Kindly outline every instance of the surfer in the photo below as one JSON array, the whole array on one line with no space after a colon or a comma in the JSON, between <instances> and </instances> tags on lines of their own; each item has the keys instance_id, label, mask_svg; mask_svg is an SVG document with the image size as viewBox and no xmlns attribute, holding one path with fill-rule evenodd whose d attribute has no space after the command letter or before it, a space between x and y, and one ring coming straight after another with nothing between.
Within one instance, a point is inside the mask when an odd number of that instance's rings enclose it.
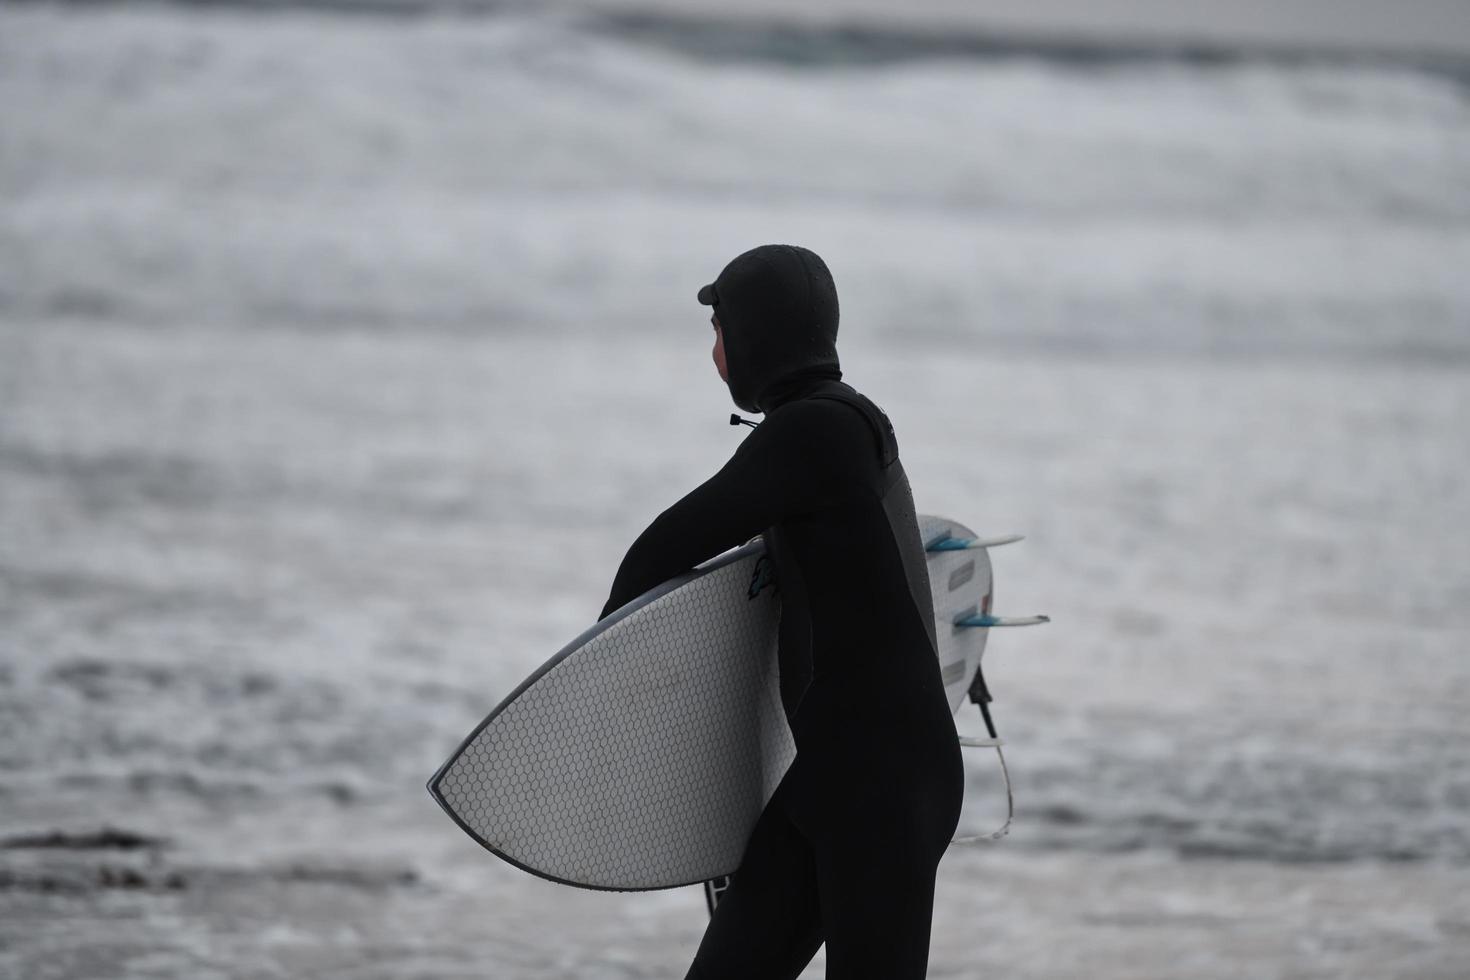
<instances>
[{"instance_id":1,"label":"surfer","mask_svg":"<svg viewBox=\"0 0 1470 980\"><path fill-rule=\"evenodd\" d=\"M813 251L793 245L763 245L735 257L697 297L712 310L715 366L738 408L765 416L717 473L660 514L635 540L619 567L603 617L650 588L762 533L782 601L779 641L780 693L798 753L752 830L737 871L715 910L685 980L796 978L825 941L828 980L916 980L926 973L936 868L957 824L964 789L960 750L936 655L929 585L912 497L887 416L842 379L836 348L838 301L830 271Z\"/></svg>"}]
</instances>

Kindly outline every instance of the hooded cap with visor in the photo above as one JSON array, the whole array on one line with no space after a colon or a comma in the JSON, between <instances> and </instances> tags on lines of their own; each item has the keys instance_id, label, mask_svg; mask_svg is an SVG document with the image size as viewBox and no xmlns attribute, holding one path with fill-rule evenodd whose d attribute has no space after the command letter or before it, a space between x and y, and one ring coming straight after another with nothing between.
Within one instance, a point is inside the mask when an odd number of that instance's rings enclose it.
<instances>
[{"instance_id":1,"label":"hooded cap with visor","mask_svg":"<svg viewBox=\"0 0 1470 980\"><path fill-rule=\"evenodd\" d=\"M796 385L813 379L840 379L841 373L835 346L839 315L838 301L832 275L821 258L809 249L794 245L770 244L751 249L730 261L715 280L698 291L699 303L714 307L722 330L729 390L734 404L748 412L767 412L776 406L782 392Z\"/></svg>"}]
</instances>

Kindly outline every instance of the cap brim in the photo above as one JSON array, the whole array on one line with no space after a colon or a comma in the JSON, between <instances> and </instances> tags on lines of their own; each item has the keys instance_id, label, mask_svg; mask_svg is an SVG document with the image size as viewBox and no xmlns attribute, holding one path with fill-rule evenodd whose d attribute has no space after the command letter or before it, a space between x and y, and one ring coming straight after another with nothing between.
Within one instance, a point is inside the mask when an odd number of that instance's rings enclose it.
<instances>
[{"instance_id":1,"label":"cap brim","mask_svg":"<svg viewBox=\"0 0 1470 980\"><path fill-rule=\"evenodd\" d=\"M708 306L713 306L718 304L718 298L715 288L715 284L711 283L701 288L698 292L697 297L700 304Z\"/></svg>"}]
</instances>

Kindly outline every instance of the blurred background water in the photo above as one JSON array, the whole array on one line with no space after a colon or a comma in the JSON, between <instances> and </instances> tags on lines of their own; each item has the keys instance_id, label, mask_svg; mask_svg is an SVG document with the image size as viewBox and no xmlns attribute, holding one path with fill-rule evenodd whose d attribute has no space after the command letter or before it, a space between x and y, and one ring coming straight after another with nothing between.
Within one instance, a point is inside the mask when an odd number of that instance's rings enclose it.
<instances>
[{"instance_id":1,"label":"blurred background water","mask_svg":"<svg viewBox=\"0 0 1470 980\"><path fill-rule=\"evenodd\" d=\"M442 817L422 783L488 708L597 615L624 549L651 518L718 467L739 442L694 292L735 253L763 241L795 241L821 252L839 282L845 376L893 417L920 509L1028 539L995 553L998 613L1050 612L1052 626L992 636L986 664L1018 794L1015 830L995 848L951 852L941 870L930 976L1462 977L1470 967L1470 488L1470 34L1297 37L1261 49L1204 33L1165 43L1130 22L1108 36L994 31L940 0L876 21L725 19L708 6L394 4L5 6L0 23L0 975L20 977L651 977L682 975L706 920L698 890L616 896L555 887L493 860ZM965 824L990 826L1003 809L994 772L976 758Z\"/></svg>"}]
</instances>

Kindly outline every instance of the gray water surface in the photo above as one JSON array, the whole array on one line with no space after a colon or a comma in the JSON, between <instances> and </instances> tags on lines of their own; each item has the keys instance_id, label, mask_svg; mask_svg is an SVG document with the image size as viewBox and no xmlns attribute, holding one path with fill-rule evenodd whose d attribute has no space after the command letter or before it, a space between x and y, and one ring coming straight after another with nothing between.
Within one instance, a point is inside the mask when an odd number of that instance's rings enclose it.
<instances>
[{"instance_id":1,"label":"gray water surface","mask_svg":"<svg viewBox=\"0 0 1470 980\"><path fill-rule=\"evenodd\" d=\"M1122 62L1106 68L985 56L799 70L763 59L709 63L535 15L413 19L143 7L33 8L0 12L0 976L26 977L651 977L682 975L706 920L698 890L632 895L575 892L498 863L444 819L422 784L489 708L597 615L624 549L653 516L719 467L743 437L709 358L710 331L692 295L733 253L761 241L800 241L825 255L842 291L845 376L893 417L920 509L1027 540L996 551L997 613L1050 613L1051 626L993 635L986 665L1018 798L1013 833L993 848L952 852L941 867L931 977L1454 977L1470 962L1469 574L1464 436L1470 417L1470 102L1453 78L1390 66ZM992 761L974 757L965 826L986 829L1004 812Z\"/></svg>"}]
</instances>

